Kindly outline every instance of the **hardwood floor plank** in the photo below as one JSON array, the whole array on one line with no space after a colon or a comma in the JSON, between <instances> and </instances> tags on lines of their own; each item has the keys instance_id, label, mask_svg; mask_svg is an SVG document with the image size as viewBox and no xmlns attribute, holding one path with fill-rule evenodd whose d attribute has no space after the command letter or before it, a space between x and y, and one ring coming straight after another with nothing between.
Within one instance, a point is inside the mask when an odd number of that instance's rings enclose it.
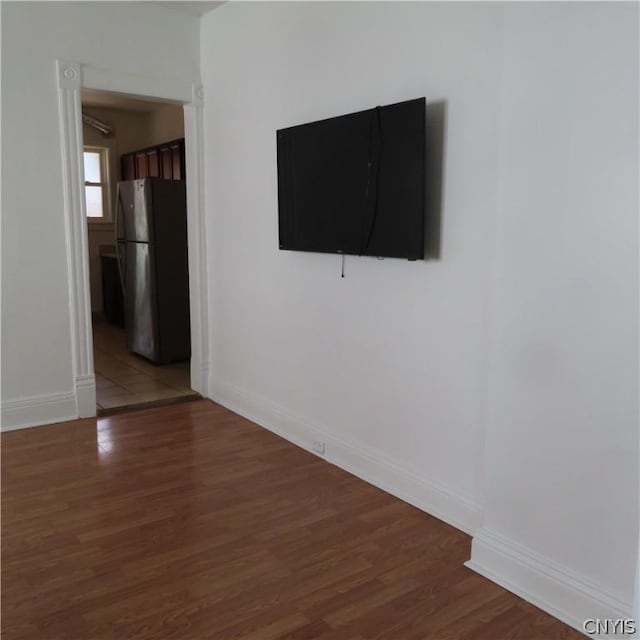
<instances>
[{"instance_id":1,"label":"hardwood floor plank","mask_svg":"<svg viewBox=\"0 0 640 640\"><path fill-rule=\"evenodd\" d=\"M7 640L375 640L575 640L582 635L462 566L469 555L470 537L209 401L196 401L2 434L2 637Z\"/></svg>"}]
</instances>

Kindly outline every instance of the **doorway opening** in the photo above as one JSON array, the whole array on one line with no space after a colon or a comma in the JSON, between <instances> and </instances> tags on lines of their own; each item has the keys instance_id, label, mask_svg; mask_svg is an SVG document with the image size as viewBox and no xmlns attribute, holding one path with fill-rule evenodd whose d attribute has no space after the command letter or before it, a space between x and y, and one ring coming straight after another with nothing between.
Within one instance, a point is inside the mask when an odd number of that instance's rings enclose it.
<instances>
[{"instance_id":1,"label":"doorway opening","mask_svg":"<svg viewBox=\"0 0 640 640\"><path fill-rule=\"evenodd\" d=\"M190 327L184 111L181 104L133 98L119 93L85 89L81 91L83 140L84 193L88 235L89 280L97 413L102 414L135 406L180 401L200 397L192 389L190 374L191 339Z\"/></svg>"}]
</instances>

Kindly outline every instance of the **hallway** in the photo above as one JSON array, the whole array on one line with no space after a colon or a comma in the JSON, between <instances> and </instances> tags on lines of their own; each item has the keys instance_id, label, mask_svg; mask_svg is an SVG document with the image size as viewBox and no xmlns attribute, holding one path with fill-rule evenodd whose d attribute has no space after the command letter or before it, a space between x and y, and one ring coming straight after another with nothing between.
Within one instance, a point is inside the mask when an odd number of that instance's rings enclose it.
<instances>
[{"instance_id":1,"label":"hallway","mask_svg":"<svg viewBox=\"0 0 640 640\"><path fill-rule=\"evenodd\" d=\"M159 366L128 352L126 346L124 329L103 320L94 320L93 326L94 348L94 362L96 381L96 398L98 410L109 409L158 401L167 399L195 395L190 386L189 361Z\"/></svg>"}]
</instances>

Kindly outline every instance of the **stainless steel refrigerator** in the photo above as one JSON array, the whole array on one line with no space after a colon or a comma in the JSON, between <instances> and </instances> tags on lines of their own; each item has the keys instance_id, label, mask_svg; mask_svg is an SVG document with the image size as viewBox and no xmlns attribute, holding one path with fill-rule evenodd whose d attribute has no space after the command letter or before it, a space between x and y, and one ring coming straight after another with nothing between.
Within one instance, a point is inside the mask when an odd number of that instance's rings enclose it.
<instances>
[{"instance_id":1,"label":"stainless steel refrigerator","mask_svg":"<svg viewBox=\"0 0 640 640\"><path fill-rule=\"evenodd\" d=\"M116 236L119 264L123 288L126 338L128 350L159 364L188 359L190 355L190 328L186 204L185 182L152 178L119 182L116 212Z\"/></svg>"}]
</instances>

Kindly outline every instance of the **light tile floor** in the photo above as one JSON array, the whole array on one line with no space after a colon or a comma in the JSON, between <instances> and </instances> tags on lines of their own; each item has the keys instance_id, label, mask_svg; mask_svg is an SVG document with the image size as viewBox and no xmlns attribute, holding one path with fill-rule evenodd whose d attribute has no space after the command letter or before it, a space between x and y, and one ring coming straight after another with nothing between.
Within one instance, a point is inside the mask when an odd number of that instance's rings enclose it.
<instances>
[{"instance_id":1,"label":"light tile floor","mask_svg":"<svg viewBox=\"0 0 640 640\"><path fill-rule=\"evenodd\" d=\"M94 361L96 380L97 409L108 409L195 394L190 387L189 361L164 365L155 365L141 357L127 352L124 329L100 319L93 321Z\"/></svg>"}]
</instances>

